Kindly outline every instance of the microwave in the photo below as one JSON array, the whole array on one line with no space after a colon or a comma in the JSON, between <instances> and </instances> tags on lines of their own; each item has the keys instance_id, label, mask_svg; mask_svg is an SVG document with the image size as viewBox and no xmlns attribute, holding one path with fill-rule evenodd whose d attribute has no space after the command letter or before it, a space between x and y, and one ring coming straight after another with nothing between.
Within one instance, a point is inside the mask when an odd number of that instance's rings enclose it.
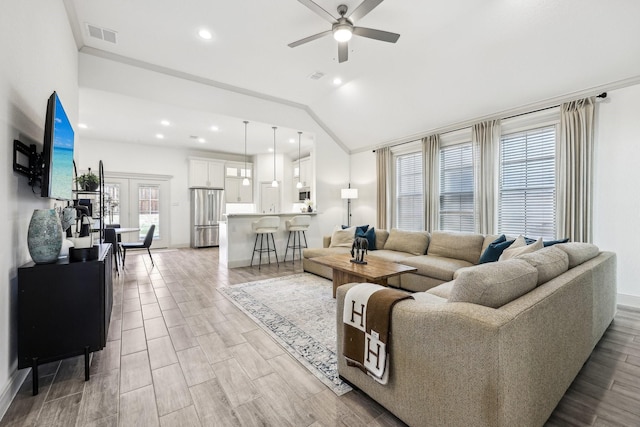
<instances>
[{"instance_id":1,"label":"microwave","mask_svg":"<svg viewBox=\"0 0 640 427\"><path fill-rule=\"evenodd\" d=\"M311 199L311 193L309 189L303 190L302 188L298 193L298 200L299 202L303 202L307 199Z\"/></svg>"}]
</instances>

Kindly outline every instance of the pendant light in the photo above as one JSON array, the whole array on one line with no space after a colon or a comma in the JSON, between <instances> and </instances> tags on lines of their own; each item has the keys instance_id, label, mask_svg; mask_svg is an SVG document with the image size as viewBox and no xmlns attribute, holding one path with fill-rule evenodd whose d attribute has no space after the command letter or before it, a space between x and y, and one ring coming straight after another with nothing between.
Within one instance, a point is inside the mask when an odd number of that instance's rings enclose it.
<instances>
[{"instance_id":1,"label":"pendant light","mask_svg":"<svg viewBox=\"0 0 640 427\"><path fill-rule=\"evenodd\" d=\"M300 149L301 145L301 136L302 132L300 130L298 133L299 135L298 148L299 154L299 158L298 177L298 183L296 184L296 188L299 189L301 189L303 185L302 186L301 177L301 159L300 161L301 151Z\"/></svg>"},{"instance_id":2,"label":"pendant light","mask_svg":"<svg viewBox=\"0 0 640 427\"><path fill-rule=\"evenodd\" d=\"M276 179L276 131L277 127L273 127L274 137L273 160L274 164L273 172L273 176L272 187L278 187L278 183Z\"/></svg>"},{"instance_id":3,"label":"pendant light","mask_svg":"<svg viewBox=\"0 0 640 427\"><path fill-rule=\"evenodd\" d=\"M245 176L242 182L243 187L244 186L249 186L250 182L248 178L247 159L247 126L249 122L247 121L243 121L245 128L244 150L244 170Z\"/></svg>"}]
</instances>

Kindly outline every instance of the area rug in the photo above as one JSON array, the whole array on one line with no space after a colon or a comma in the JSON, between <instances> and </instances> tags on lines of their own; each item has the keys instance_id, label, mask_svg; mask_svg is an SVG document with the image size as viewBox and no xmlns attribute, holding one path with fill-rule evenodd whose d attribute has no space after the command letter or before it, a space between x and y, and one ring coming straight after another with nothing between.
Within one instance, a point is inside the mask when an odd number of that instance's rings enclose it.
<instances>
[{"instance_id":1,"label":"area rug","mask_svg":"<svg viewBox=\"0 0 640 427\"><path fill-rule=\"evenodd\" d=\"M220 289L229 299L275 339L285 349L337 395L342 395L352 389L339 378L337 370L336 341L336 301L332 296L332 281L308 273L294 275L229 286Z\"/></svg>"}]
</instances>

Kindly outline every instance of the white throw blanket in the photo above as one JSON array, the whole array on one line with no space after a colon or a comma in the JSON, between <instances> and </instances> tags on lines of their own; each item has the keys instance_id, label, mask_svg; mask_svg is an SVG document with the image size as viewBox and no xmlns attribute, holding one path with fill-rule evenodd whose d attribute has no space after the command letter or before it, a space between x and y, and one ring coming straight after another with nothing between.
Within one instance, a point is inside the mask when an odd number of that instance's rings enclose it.
<instances>
[{"instance_id":1,"label":"white throw blanket","mask_svg":"<svg viewBox=\"0 0 640 427\"><path fill-rule=\"evenodd\" d=\"M349 365L356 366L365 372L378 382L382 384L387 384L389 375L389 357L387 344L389 341L391 310L395 303L407 298L412 298L409 293L366 282L352 287L346 292L343 311L343 353Z\"/></svg>"}]
</instances>

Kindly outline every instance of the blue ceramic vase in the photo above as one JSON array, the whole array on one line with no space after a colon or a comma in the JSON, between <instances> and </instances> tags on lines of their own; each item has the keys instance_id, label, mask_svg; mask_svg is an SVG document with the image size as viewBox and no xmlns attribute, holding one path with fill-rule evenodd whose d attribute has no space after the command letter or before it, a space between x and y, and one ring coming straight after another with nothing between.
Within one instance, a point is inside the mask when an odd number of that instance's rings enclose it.
<instances>
[{"instance_id":1,"label":"blue ceramic vase","mask_svg":"<svg viewBox=\"0 0 640 427\"><path fill-rule=\"evenodd\" d=\"M53 263L57 261L62 245L62 229L59 217L55 209L35 209L29 224L27 241L29 253L36 264Z\"/></svg>"}]
</instances>

